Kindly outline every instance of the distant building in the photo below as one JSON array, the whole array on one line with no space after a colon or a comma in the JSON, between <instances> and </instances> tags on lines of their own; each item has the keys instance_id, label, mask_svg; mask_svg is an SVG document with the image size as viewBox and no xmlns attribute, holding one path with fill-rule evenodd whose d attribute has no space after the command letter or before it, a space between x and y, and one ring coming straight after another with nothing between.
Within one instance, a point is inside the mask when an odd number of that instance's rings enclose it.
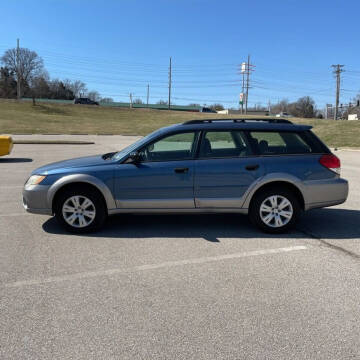
<instances>
[{"instance_id":1,"label":"distant building","mask_svg":"<svg viewBox=\"0 0 360 360\"><path fill-rule=\"evenodd\" d=\"M348 120L358 120L358 114L348 114Z\"/></svg>"}]
</instances>

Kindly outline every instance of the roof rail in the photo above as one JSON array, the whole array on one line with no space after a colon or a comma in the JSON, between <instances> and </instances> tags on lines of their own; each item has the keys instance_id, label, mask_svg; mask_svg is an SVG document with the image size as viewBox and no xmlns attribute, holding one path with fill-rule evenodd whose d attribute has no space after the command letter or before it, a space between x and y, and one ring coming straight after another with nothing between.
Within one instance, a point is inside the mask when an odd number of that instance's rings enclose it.
<instances>
[{"instance_id":1,"label":"roof rail","mask_svg":"<svg viewBox=\"0 0 360 360\"><path fill-rule=\"evenodd\" d=\"M275 123L292 124L292 122L286 119L280 118L275 118L277 119L272 118L266 119L268 118L253 118L255 119L249 118L242 118L238 119L234 118L235 119L210 119L196 120L192 120L182 123L185 125L200 124L204 123L223 122L227 122L231 121L236 123L240 123L256 121L262 122Z\"/></svg>"}]
</instances>

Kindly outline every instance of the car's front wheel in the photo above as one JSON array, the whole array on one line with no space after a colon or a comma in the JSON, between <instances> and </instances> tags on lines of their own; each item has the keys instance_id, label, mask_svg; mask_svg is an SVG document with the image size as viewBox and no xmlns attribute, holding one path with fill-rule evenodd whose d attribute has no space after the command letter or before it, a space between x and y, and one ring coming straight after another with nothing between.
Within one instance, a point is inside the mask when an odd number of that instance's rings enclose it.
<instances>
[{"instance_id":1,"label":"car's front wheel","mask_svg":"<svg viewBox=\"0 0 360 360\"><path fill-rule=\"evenodd\" d=\"M67 231L78 233L84 233L98 230L105 222L107 215L105 204L101 196L96 192L85 189L76 188L72 189L71 188L62 192L57 198L55 206L55 215L58 221Z\"/></svg>"},{"instance_id":2,"label":"car's front wheel","mask_svg":"<svg viewBox=\"0 0 360 360\"><path fill-rule=\"evenodd\" d=\"M249 214L251 221L258 227L265 232L272 233L282 233L287 231L295 225L301 212L301 210L298 199L290 190L278 188L268 189L257 194L251 204Z\"/></svg>"}]
</instances>

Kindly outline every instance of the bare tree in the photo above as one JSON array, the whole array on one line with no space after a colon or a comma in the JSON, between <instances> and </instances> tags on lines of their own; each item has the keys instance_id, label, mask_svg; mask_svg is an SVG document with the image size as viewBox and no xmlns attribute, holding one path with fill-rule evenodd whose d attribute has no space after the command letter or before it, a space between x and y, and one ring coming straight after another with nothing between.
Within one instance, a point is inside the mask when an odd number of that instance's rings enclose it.
<instances>
[{"instance_id":1,"label":"bare tree","mask_svg":"<svg viewBox=\"0 0 360 360\"><path fill-rule=\"evenodd\" d=\"M99 93L96 91L91 91L87 93L87 97L93 101L98 101L96 102L100 101L101 97Z\"/></svg>"},{"instance_id":2,"label":"bare tree","mask_svg":"<svg viewBox=\"0 0 360 360\"><path fill-rule=\"evenodd\" d=\"M224 106L223 105L219 103L215 103L215 104L209 106L209 108L215 111L217 111L224 110Z\"/></svg>"},{"instance_id":3,"label":"bare tree","mask_svg":"<svg viewBox=\"0 0 360 360\"><path fill-rule=\"evenodd\" d=\"M20 48L17 59L17 48L6 50L4 54L1 58L1 62L12 72L16 74L18 79L22 85L29 84L32 78L37 76L41 74L44 69L43 62L42 58L37 55L37 53L26 48Z\"/></svg>"},{"instance_id":4,"label":"bare tree","mask_svg":"<svg viewBox=\"0 0 360 360\"><path fill-rule=\"evenodd\" d=\"M87 88L85 83L79 80L71 81L73 80L65 79L63 84L73 92L75 97L80 97L85 94L87 93Z\"/></svg>"},{"instance_id":5,"label":"bare tree","mask_svg":"<svg viewBox=\"0 0 360 360\"><path fill-rule=\"evenodd\" d=\"M113 103L114 101L114 99L109 97L105 98L100 99L100 102L103 103Z\"/></svg>"},{"instance_id":6,"label":"bare tree","mask_svg":"<svg viewBox=\"0 0 360 360\"><path fill-rule=\"evenodd\" d=\"M166 105L169 103L167 101L160 99L162 100L157 101L156 104L162 105Z\"/></svg>"},{"instance_id":7,"label":"bare tree","mask_svg":"<svg viewBox=\"0 0 360 360\"><path fill-rule=\"evenodd\" d=\"M307 118L312 118L316 116L316 111L315 104L314 100L310 97L309 96L305 96L303 97L298 99L293 105L290 109L291 113L295 116L297 116Z\"/></svg>"},{"instance_id":8,"label":"bare tree","mask_svg":"<svg viewBox=\"0 0 360 360\"><path fill-rule=\"evenodd\" d=\"M137 98L133 100L133 104L143 104L143 101L139 98Z\"/></svg>"},{"instance_id":9,"label":"bare tree","mask_svg":"<svg viewBox=\"0 0 360 360\"><path fill-rule=\"evenodd\" d=\"M277 114L275 113L289 112L290 105L291 105L287 99L283 99L277 103L272 105L271 108L272 113Z\"/></svg>"}]
</instances>

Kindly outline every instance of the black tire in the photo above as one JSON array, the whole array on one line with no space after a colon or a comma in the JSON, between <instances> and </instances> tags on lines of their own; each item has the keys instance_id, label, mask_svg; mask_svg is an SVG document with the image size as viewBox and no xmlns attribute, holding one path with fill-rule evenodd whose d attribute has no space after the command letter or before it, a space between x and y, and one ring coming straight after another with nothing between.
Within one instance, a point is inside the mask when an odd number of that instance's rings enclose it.
<instances>
[{"instance_id":1,"label":"black tire","mask_svg":"<svg viewBox=\"0 0 360 360\"><path fill-rule=\"evenodd\" d=\"M106 220L107 216L107 211L106 207L105 202L101 194L96 191L82 187L78 186L74 186L73 188L68 188L63 191L56 197L55 210L55 216L60 225L65 228L68 232L75 233L87 233L96 231L100 229L104 224ZM93 203L93 207L91 204L90 210L95 210L95 216L92 220L86 217L87 221L91 221L89 224L83 227L79 227L70 225L65 219L63 213L63 206L68 200L74 196L78 196L82 199L83 197L89 199ZM79 226L79 221L73 224Z\"/></svg>"},{"instance_id":2,"label":"black tire","mask_svg":"<svg viewBox=\"0 0 360 360\"><path fill-rule=\"evenodd\" d=\"M279 187L274 187L263 190L256 194L251 203L249 211L249 216L252 223L264 232L276 234L277 233L284 233L288 231L293 228L296 224L301 213L301 208L298 200L296 196L292 191L287 189L283 189ZM271 221L272 226L264 222L262 218L260 209L263 202L271 196L280 196L286 199L290 202L292 209L292 216L290 220L285 224L283 226L275 227L275 219ZM286 222L286 218L281 217L282 221ZM291 209L289 206L287 210ZM274 208L274 210L278 208Z\"/></svg>"}]
</instances>

